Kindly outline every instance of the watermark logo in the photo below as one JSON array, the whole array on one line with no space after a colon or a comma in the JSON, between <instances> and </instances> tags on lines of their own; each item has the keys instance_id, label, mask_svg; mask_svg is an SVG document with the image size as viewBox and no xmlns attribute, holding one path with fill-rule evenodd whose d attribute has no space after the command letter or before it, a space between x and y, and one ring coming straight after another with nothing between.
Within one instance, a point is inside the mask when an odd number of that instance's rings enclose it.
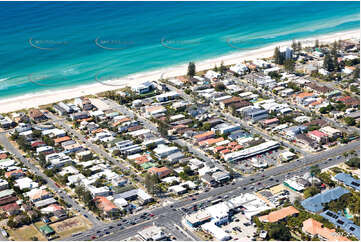
<instances>
[{"instance_id":1,"label":"watermark logo","mask_svg":"<svg viewBox=\"0 0 361 242\"><path fill-rule=\"evenodd\" d=\"M100 37L97 37L94 41L97 46L103 49L110 50L121 50L129 48L135 45L136 44L135 41L130 40L112 39L104 39Z\"/></svg>"},{"instance_id":2,"label":"watermark logo","mask_svg":"<svg viewBox=\"0 0 361 242\"><path fill-rule=\"evenodd\" d=\"M42 50L54 50L64 46L68 44L68 41L63 40L49 39L39 39L29 38L28 42L31 47Z\"/></svg>"},{"instance_id":3,"label":"watermark logo","mask_svg":"<svg viewBox=\"0 0 361 242\"><path fill-rule=\"evenodd\" d=\"M161 45L166 48L174 50L186 50L191 49L201 44L199 40L186 40L174 39L163 37L160 42Z\"/></svg>"},{"instance_id":4,"label":"watermark logo","mask_svg":"<svg viewBox=\"0 0 361 242\"><path fill-rule=\"evenodd\" d=\"M265 44L264 40L258 39L246 39L248 40L233 38L227 38L226 40L226 44L230 47L234 49L241 50L250 50L254 48L256 47L254 46L259 46L263 44Z\"/></svg>"},{"instance_id":5,"label":"watermark logo","mask_svg":"<svg viewBox=\"0 0 361 242\"><path fill-rule=\"evenodd\" d=\"M106 75L106 74L101 72L97 72L94 79L96 82L106 86L117 87L124 87L134 82L135 80L134 78L128 77L123 77L119 75Z\"/></svg>"},{"instance_id":6,"label":"watermark logo","mask_svg":"<svg viewBox=\"0 0 361 242\"><path fill-rule=\"evenodd\" d=\"M58 86L67 81L68 79L67 77L63 76L55 76L43 74L29 74L28 77L28 81L39 86L48 87L54 86Z\"/></svg>"}]
</instances>

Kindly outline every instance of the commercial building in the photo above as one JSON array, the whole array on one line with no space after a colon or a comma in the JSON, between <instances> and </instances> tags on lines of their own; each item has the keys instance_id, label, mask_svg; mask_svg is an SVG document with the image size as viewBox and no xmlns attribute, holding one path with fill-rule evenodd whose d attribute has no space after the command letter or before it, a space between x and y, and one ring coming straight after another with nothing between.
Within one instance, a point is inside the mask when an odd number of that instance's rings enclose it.
<instances>
[{"instance_id":1,"label":"commercial building","mask_svg":"<svg viewBox=\"0 0 361 242\"><path fill-rule=\"evenodd\" d=\"M162 158L164 158L170 155L179 151L178 147L174 146L168 146L163 144L159 144L153 151L157 157Z\"/></svg>"},{"instance_id":2,"label":"commercial building","mask_svg":"<svg viewBox=\"0 0 361 242\"><path fill-rule=\"evenodd\" d=\"M341 197L341 196L350 192L346 189L341 187L337 187L329 190L306 199L301 202L301 205L308 211L316 213L322 211L324 207L323 203L324 204L337 199Z\"/></svg>"},{"instance_id":3,"label":"commercial building","mask_svg":"<svg viewBox=\"0 0 361 242\"><path fill-rule=\"evenodd\" d=\"M337 173L334 178L338 181L354 189L359 191L360 189L360 180L353 178L350 174L342 173Z\"/></svg>"},{"instance_id":4,"label":"commercial building","mask_svg":"<svg viewBox=\"0 0 361 242\"><path fill-rule=\"evenodd\" d=\"M227 233L217 226L211 221L211 222L206 223L201 226L204 231L209 233L213 235L217 241L226 241L231 239L231 236Z\"/></svg>"},{"instance_id":5,"label":"commercial building","mask_svg":"<svg viewBox=\"0 0 361 242\"><path fill-rule=\"evenodd\" d=\"M356 225L355 225L353 221L348 219L347 218L329 210L326 210L326 211L320 214L320 215L329 221L333 224L338 228L340 228L344 230L349 234L356 237L359 241L360 239L360 227Z\"/></svg>"},{"instance_id":6,"label":"commercial building","mask_svg":"<svg viewBox=\"0 0 361 242\"><path fill-rule=\"evenodd\" d=\"M289 206L276 211L274 211L266 215L259 217L259 220L262 222L269 222L271 223L278 222L285 219L287 217L292 216L296 216L299 212L297 209L292 206Z\"/></svg>"},{"instance_id":7,"label":"commercial building","mask_svg":"<svg viewBox=\"0 0 361 242\"><path fill-rule=\"evenodd\" d=\"M162 229L162 228L155 226L150 226L138 232L138 234L141 238L142 239L146 241L164 241L168 240L168 236L167 235Z\"/></svg>"},{"instance_id":8,"label":"commercial building","mask_svg":"<svg viewBox=\"0 0 361 242\"><path fill-rule=\"evenodd\" d=\"M224 160L229 162L233 162L250 157L275 149L276 149L281 146L280 145L278 142L274 141L268 141L258 145L254 146L246 149L224 155Z\"/></svg>"},{"instance_id":9,"label":"commercial building","mask_svg":"<svg viewBox=\"0 0 361 242\"><path fill-rule=\"evenodd\" d=\"M198 211L194 213L188 214L184 217L186 222L190 227L195 228L201 225L210 221L211 221L211 217L212 218L209 213L208 213L204 210L198 210Z\"/></svg>"}]
</instances>

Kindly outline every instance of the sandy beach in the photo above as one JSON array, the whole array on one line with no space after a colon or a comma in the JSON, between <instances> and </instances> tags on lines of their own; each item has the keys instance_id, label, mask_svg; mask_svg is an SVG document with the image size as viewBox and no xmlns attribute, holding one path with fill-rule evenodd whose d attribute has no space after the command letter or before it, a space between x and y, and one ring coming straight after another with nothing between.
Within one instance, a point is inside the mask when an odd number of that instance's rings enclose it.
<instances>
[{"instance_id":1,"label":"sandy beach","mask_svg":"<svg viewBox=\"0 0 361 242\"><path fill-rule=\"evenodd\" d=\"M158 80L160 77L167 78L183 75L187 72L187 63L185 64L169 67L153 71L142 72L131 75L118 80L114 80L107 82L104 84L97 82L93 84L86 85L59 90L49 91L25 95L18 97L3 99L0 100L0 113L6 113L16 111L21 109L25 109L56 102L63 100L102 92L121 88L130 84L139 83L146 81ZM241 51L235 52L231 54L198 62L196 62L196 69L199 71L213 68L215 64L219 66L222 61L223 61L225 65L235 64L247 60L253 60L263 58L271 57L273 54L275 46L284 47L290 46L293 41L287 41L278 43L265 47L253 50ZM342 40L354 38L360 39L360 30L351 30L353 31L348 31L297 40L301 42L303 47L309 46L313 46L316 39L318 39L320 44L332 42L336 40Z\"/></svg>"}]
</instances>

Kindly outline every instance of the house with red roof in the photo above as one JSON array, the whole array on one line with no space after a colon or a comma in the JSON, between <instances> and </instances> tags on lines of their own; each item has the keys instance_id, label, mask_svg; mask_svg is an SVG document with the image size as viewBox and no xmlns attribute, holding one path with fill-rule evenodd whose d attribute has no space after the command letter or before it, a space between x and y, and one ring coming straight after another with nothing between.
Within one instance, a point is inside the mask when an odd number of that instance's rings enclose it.
<instances>
[{"instance_id":1,"label":"house with red roof","mask_svg":"<svg viewBox=\"0 0 361 242\"><path fill-rule=\"evenodd\" d=\"M20 213L21 212L20 210L20 206L15 202L11 203L9 203L5 205L1 206L0 205L0 210L1 210L7 213L9 215L7 216L12 216Z\"/></svg>"},{"instance_id":2,"label":"house with red roof","mask_svg":"<svg viewBox=\"0 0 361 242\"><path fill-rule=\"evenodd\" d=\"M5 176L6 178L15 177L15 179L16 179L25 175L25 173L20 169L11 171L5 173Z\"/></svg>"},{"instance_id":3,"label":"house with red roof","mask_svg":"<svg viewBox=\"0 0 361 242\"><path fill-rule=\"evenodd\" d=\"M274 211L266 215L259 217L259 220L263 222L268 222L272 223L281 221L290 216L294 216L298 215L299 211L295 208L293 206L289 206L276 211Z\"/></svg>"},{"instance_id":4,"label":"house with red roof","mask_svg":"<svg viewBox=\"0 0 361 242\"><path fill-rule=\"evenodd\" d=\"M98 209L102 210L106 216L111 216L119 213L120 211L120 210L115 204L105 197L101 196L96 196L94 199L94 201Z\"/></svg>"},{"instance_id":5,"label":"house with red roof","mask_svg":"<svg viewBox=\"0 0 361 242\"><path fill-rule=\"evenodd\" d=\"M195 143L198 143L204 140L205 140L215 137L215 132L213 131L208 131L203 133L193 136Z\"/></svg>"},{"instance_id":6,"label":"house with red roof","mask_svg":"<svg viewBox=\"0 0 361 242\"><path fill-rule=\"evenodd\" d=\"M318 142L320 144L325 144L328 140L328 135L318 130L315 130L311 131L307 133L308 137L309 137L314 140Z\"/></svg>"},{"instance_id":7,"label":"house with red roof","mask_svg":"<svg viewBox=\"0 0 361 242\"><path fill-rule=\"evenodd\" d=\"M168 168L166 167L156 168L158 167L153 167L149 169L148 168L148 172L152 174L156 174L159 178L162 178L167 176L173 172Z\"/></svg>"},{"instance_id":8,"label":"house with red roof","mask_svg":"<svg viewBox=\"0 0 361 242\"><path fill-rule=\"evenodd\" d=\"M312 237L315 237L321 240L328 241L351 241L346 237L338 234L335 229L331 229L327 228L321 223L317 221L312 218L309 218L303 222L302 231L308 235Z\"/></svg>"}]
</instances>

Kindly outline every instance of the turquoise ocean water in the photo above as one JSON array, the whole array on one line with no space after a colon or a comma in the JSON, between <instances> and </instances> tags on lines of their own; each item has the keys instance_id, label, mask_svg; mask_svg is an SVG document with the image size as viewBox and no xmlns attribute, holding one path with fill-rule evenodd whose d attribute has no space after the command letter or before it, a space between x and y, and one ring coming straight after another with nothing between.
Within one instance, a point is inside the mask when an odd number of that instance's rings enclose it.
<instances>
[{"instance_id":1,"label":"turquoise ocean water","mask_svg":"<svg viewBox=\"0 0 361 242\"><path fill-rule=\"evenodd\" d=\"M192 61L198 61L223 55L238 51L247 50L287 40L303 38L360 28L360 2L13 2L0 2L0 99L28 94L41 91L94 83L97 75L103 80L156 69Z\"/></svg>"}]
</instances>

